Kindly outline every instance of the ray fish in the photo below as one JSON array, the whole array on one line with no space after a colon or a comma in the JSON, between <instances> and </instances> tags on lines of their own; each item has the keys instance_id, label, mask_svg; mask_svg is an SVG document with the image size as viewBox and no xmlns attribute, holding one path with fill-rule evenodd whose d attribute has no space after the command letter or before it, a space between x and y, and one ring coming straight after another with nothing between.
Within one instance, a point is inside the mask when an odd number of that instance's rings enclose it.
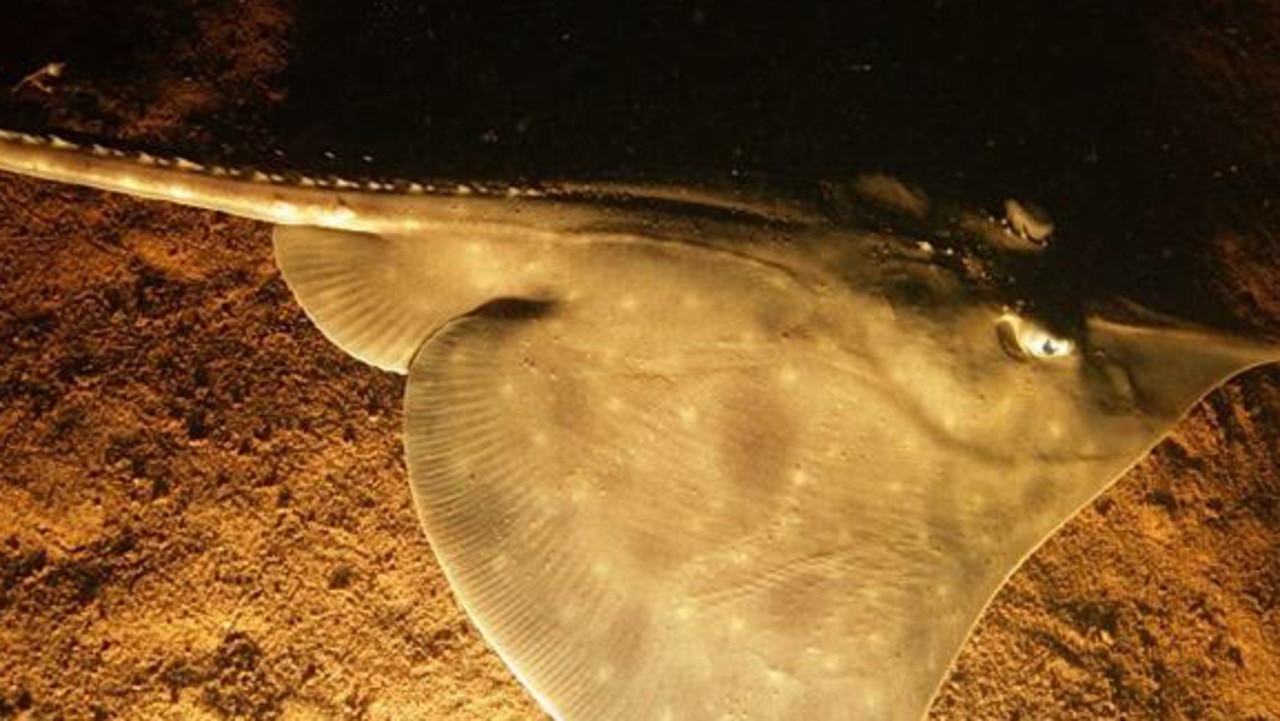
<instances>
[{"instance_id":1,"label":"ray fish","mask_svg":"<svg viewBox=\"0 0 1280 721\"><path fill-rule=\"evenodd\" d=\"M407 376L403 432L411 487L422 526L461 604L515 675L554 718L689 721L724 718L899 721L922 718L981 612L1002 584L1040 543L1149 451L1203 395L1246 368L1280 359L1280 348L1165 319L1127 305L1078 302L1078 324L1037 317L1008 259L1036 257L1054 229L1033 205L1008 201L1006 221L939 205L901 181L874 173L794 201L747 190L589 183L518 187L351 181L228 169L0 131L0 170L229 213L274 224L275 257L295 298L327 339L366 364Z\"/></svg>"}]
</instances>

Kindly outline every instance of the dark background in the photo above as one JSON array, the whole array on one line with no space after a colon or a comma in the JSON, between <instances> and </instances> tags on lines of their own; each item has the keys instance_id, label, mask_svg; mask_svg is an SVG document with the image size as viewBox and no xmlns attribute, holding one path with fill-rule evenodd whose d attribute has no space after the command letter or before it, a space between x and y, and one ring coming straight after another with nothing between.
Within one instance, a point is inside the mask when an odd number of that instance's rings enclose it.
<instances>
[{"instance_id":1,"label":"dark background","mask_svg":"<svg viewBox=\"0 0 1280 721\"><path fill-rule=\"evenodd\" d=\"M648 3L644 8L552 2L437 2L377 0L359 3L298 3L287 81L288 102L261 120L282 144L325 125L335 142L389 151L377 160L422 170L399 156L429 153L429 168L554 173L573 170L681 173L693 169L832 176L872 166L1015 188L1064 195L1120 183L1116 169L1151 160L1161 142L1176 140L1176 129L1151 117L1153 60L1136 5L1111 3L939 2L780 3L765 10L687 2ZM88 26L69 21L84 5L74 0L17 0L15 27L48 26L49 36L3 37L14 67L35 67L52 55L66 59L75 73L119 78L190 33L194 18L182 8L107 1Z\"/></svg>"},{"instance_id":2,"label":"dark background","mask_svg":"<svg viewBox=\"0 0 1280 721\"><path fill-rule=\"evenodd\" d=\"M1204 246L1225 228L1275 227L1268 199L1276 186L1268 87L1231 64L1276 60L1275 38L1258 30L1257 6L1236 2L897 2L864 0L734 7L726 3L660 2L638 7L609 3L376 0L369 2L298 2L272 102L245 101L188 117L189 137L165 137L161 150L352 174L509 178L625 177L798 184L879 169L898 174L933 192L996 211L1005 196L1031 200L1048 208L1061 228L1058 281L1090 296L1118 292L1167 311L1209 322L1271 325L1263 313L1245 319L1203 300L1222 293ZM47 35L0 31L9 77L57 56L84 82L120 82L161 55L176 75L196 84L224 71L205 55L176 52L197 30L199 18L181 3L98 2L85 23L81 0L11 0L9 28L48 27ZM26 105L8 123L46 129L51 118ZM1275 246L1248 232L1251 252L1275 259ZM86 94L78 109L95 116L95 97Z\"/></svg>"}]
</instances>

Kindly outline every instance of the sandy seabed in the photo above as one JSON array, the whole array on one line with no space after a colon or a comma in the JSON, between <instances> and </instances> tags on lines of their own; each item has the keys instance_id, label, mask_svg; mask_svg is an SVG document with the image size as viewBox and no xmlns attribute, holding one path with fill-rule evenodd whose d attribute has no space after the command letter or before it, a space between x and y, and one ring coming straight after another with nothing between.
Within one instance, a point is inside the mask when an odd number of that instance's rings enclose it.
<instances>
[{"instance_id":1,"label":"sandy seabed","mask_svg":"<svg viewBox=\"0 0 1280 721\"><path fill-rule=\"evenodd\" d=\"M293 301L270 257L269 229L250 221L0 176L0 697L0 719L535 719L543 716L457 608L412 511L399 438L402 379L360 365L324 340ZM1253 370L1212 394L1146 459L1040 549L1000 593L965 649L932 714L934 719L1280 719L1280 371ZM170 59L145 62L146 78L67 79L49 95L27 88L10 94L9 107L38 107L53 125L151 143L201 141L189 120L225 110L241 124L252 123L252 110L284 101L277 88L292 15L286 3L190 3L194 37L181 60L194 77L174 78ZM1280 247L1270 235L1268 246L1223 243L1221 281L1240 316L1280 328ZM1278 79L1275 57L1257 62ZM34 68L0 67L17 78Z\"/></svg>"}]
</instances>

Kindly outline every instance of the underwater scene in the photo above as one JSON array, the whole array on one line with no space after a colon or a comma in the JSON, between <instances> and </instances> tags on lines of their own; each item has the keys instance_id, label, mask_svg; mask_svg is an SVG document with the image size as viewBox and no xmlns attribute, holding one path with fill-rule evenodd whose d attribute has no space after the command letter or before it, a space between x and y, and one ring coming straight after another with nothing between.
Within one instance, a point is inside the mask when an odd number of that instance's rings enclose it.
<instances>
[{"instance_id":1,"label":"underwater scene","mask_svg":"<svg viewBox=\"0 0 1280 721\"><path fill-rule=\"evenodd\" d=\"M1074 719L1280 718L1280 150L1280 11L1256 1L1170 2L1148 6L823 2L755 9L681 1L632 8L574 4L389 0L344 6L298 0L102 2L16 0L0 35L0 632L0 718L149 719Z\"/></svg>"}]
</instances>

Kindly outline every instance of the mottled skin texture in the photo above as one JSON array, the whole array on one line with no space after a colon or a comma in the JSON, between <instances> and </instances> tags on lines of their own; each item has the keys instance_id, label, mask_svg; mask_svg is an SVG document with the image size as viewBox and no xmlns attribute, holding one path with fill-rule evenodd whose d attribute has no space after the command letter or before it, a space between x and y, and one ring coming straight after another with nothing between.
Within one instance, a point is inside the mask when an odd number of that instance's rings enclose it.
<instances>
[{"instance_id":1,"label":"mottled skin texture","mask_svg":"<svg viewBox=\"0 0 1280 721\"><path fill-rule=\"evenodd\" d=\"M0 716L26 711L36 718L538 718L538 711L487 650L454 605L412 518L398 441L400 381L350 361L313 331L271 267L266 228L210 215L7 178L0 180L3 267L0 437L4 448L0 526ZM995 601L934 710L937 718L1280 718L1280 458L1280 384L1273 369L1243 376L1199 406L1168 442L1036 554ZM1276 66L1262 50L1276 39L1274 11L1253 3L1221 2L1153 14L1147 31L1166 55L1167 112L1191 139L1183 177L1225 176L1196 208L1170 208L1206 229L1197 252L1209 259L1187 283L1204 290L1180 302L1266 330L1280 327L1274 218L1252 199L1274 188ZM28 91L6 100L6 114L168 148L227 136L269 153L257 118L278 102L293 10L267 2L207 5L196 13L177 1L146 12L157 29L174 15L195 19L157 40L162 50L77 79L49 97ZM61 23L9 24L30 37L103 33L104 19L78 7ZM25 57L0 66L14 81L34 69ZM1231 164L1256 175L1232 181Z\"/></svg>"}]
</instances>

